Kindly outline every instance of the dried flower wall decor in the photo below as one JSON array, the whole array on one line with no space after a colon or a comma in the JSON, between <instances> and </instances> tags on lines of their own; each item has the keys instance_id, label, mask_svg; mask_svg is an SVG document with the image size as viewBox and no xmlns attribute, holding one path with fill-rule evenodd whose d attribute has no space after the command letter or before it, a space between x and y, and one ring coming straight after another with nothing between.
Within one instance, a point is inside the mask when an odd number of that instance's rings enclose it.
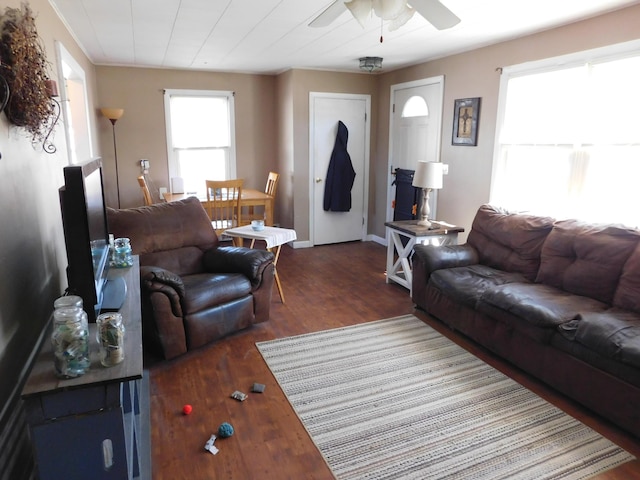
<instances>
[{"instance_id":1,"label":"dried flower wall decor","mask_svg":"<svg viewBox=\"0 0 640 480\"><path fill-rule=\"evenodd\" d=\"M20 9L7 7L0 17L0 47L1 71L8 84L10 92L9 100L5 110L7 117L12 124L25 128L32 137L33 142L42 143L46 139L50 125L51 120L54 115L54 107L47 90L48 70L49 65L35 25L35 20L28 4L22 4Z\"/></svg>"}]
</instances>

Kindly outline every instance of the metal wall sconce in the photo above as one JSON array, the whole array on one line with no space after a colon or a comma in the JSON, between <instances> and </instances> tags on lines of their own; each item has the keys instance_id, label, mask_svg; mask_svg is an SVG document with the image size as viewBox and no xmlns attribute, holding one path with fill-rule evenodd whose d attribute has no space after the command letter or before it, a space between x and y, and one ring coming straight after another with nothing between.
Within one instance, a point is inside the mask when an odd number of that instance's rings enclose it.
<instances>
[{"instance_id":1,"label":"metal wall sconce","mask_svg":"<svg viewBox=\"0 0 640 480\"><path fill-rule=\"evenodd\" d=\"M43 149L46 153L51 154L55 153L57 149L53 143L49 139L61 114L61 106L58 100L56 99L59 95L57 84L54 80L47 80L45 83L48 96L51 98L53 111L55 116L43 143Z\"/></svg>"}]
</instances>

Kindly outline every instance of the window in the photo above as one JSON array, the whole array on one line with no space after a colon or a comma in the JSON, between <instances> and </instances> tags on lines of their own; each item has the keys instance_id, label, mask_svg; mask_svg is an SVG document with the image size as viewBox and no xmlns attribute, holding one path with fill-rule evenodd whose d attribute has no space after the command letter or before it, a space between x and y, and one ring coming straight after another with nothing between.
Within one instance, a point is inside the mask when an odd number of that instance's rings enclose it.
<instances>
[{"instance_id":1,"label":"window","mask_svg":"<svg viewBox=\"0 0 640 480\"><path fill-rule=\"evenodd\" d=\"M165 90L165 111L167 122L167 136L170 179L181 178L184 186L184 192L202 197L206 197L205 180L222 180L235 178L236 174L235 156L234 101L233 92L211 91Z\"/></svg>"},{"instance_id":2,"label":"window","mask_svg":"<svg viewBox=\"0 0 640 480\"><path fill-rule=\"evenodd\" d=\"M427 103L422 97L414 95L408 99L403 108L401 116L404 118L410 117L425 116L429 115Z\"/></svg>"},{"instance_id":3,"label":"window","mask_svg":"<svg viewBox=\"0 0 640 480\"><path fill-rule=\"evenodd\" d=\"M60 95L62 114L64 121L66 139L70 164L75 164L93 158L93 151L89 110L87 99L86 79L84 70L67 50L61 42L55 41L58 53L58 69L62 74L59 81L61 85Z\"/></svg>"},{"instance_id":4,"label":"window","mask_svg":"<svg viewBox=\"0 0 640 480\"><path fill-rule=\"evenodd\" d=\"M637 116L640 111L640 96L636 94L640 79L640 44L634 42L630 51L624 52L602 49L563 59L562 64L555 58L535 65L505 69L502 80L499 117L503 123L498 127L491 197L491 202L512 210L528 211L558 218L574 218L603 223L622 223L632 227L640 226L640 213L637 208L640 198L637 182L640 177L640 130L637 126Z\"/></svg>"}]
</instances>

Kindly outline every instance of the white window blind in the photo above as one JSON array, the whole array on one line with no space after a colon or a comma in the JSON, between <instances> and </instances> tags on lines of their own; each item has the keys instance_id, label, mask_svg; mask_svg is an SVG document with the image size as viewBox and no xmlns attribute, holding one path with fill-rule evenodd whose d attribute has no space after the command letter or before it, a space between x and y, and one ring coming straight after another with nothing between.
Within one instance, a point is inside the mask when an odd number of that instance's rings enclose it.
<instances>
[{"instance_id":1,"label":"white window blind","mask_svg":"<svg viewBox=\"0 0 640 480\"><path fill-rule=\"evenodd\" d=\"M205 180L221 180L235 177L234 105L232 92L166 90L165 95L165 106L167 121L167 134L170 178L179 177L183 179L185 192L205 197Z\"/></svg>"},{"instance_id":2,"label":"white window blind","mask_svg":"<svg viewBox=\"0 0 640 480\"><path fill-rule=\"evenodd\" d=\"M640 51L613 59L610 54L562 66L548 66L506 74L501 87L501 111L499 115L503 120L497 134L491 202L509 209L548 215L558 218L575 218L604 223L621 223L631 226L640 226L640 213L637 208L640 198L637 181L640 177L640 129L636 120L640 107L640 97L635 92L640 82Z\"/></svg>"}]
</instances>

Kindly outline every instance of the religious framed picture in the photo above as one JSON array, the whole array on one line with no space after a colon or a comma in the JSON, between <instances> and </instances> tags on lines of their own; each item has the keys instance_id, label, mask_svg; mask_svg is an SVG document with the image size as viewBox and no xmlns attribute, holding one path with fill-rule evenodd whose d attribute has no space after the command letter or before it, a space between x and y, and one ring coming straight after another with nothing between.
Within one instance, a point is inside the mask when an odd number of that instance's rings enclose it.
<instances>
[{"instance_id":1,"label":"religious framed picture","mask_svg":"<svg viewBox=\"0 0 640 480\"><path fill-rule=\"evenodd\" d=\"M454 116L452 140L452 145L473 146L477 146L478 122L481 97L474 97L476 98L456 99L454 102Z\"/></svg>"}]
</instances>

